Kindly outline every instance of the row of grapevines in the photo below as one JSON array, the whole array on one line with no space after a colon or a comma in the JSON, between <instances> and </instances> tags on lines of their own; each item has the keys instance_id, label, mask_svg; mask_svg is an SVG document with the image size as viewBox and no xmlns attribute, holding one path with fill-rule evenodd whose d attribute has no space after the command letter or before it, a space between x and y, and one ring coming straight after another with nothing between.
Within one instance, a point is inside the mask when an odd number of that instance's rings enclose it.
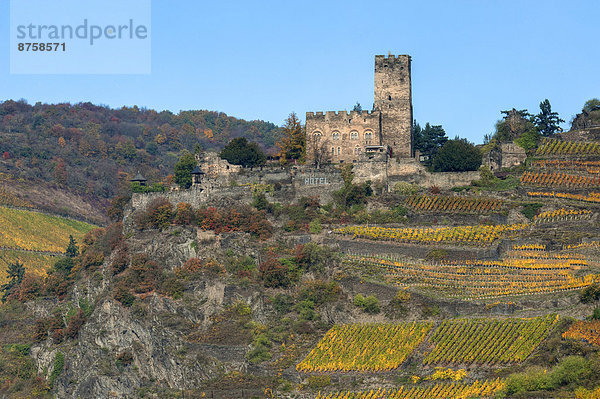
<instances>
[{"instance_id":1,"label":"row of grapevines","mask_svg":"<svg viewBox=\"0 0 600 399\"><path fill-rule=\"evenodd\" d=\"M504 261L479 261L471 265L465 264L438 264L412 263L393 260L382 257L372 256L349 255L348 260L359 267L366 265L382 268L389 283L401 286L407 286L433 288L439 293L444 293L449 296L456 296L467 299L523 295L541 293L549 293L584 288L598 280L597 276L590 274L581 277L576 275L578 267L584 263L579 259L557 260L535 259L508 259Z\"/></svg>"},{"instance_id":2,"label":"row of grapevines","mask_svg":"<svg viewBox=\"0 0 600 399\"><path fill-rule=\"evenodd\" d=\"M543 212L539 214L534 217L534 222L539 223L544 223L555 222L563 220L579 220L583 218L588 218L592 216L592 212L588 210L576 209L569 209L561 208L556 210Z\"/></svg>"},{"instance_id":3,"label":"row of grapevines","mask_svg":"<svg viewBox=\"0 0 600 399\"><path fill-rule=\"evenodd\" d=\"M487 225L465 226L430 228L392 228L361 226L351 226L335 229L333 232L344 235L351 235L355 238L364 238L374 240L394 241L421 244L431 244L446 243L466 245L483 245L488 244L501 237L505 237L510 236L528 229L531 226L527 224L512 224L510 225Z\"/></svg>"},{"instance_id":4,"label":"row of grapevines","mask_svg":"<svg viewBox=\"0 0 600 399\"><path fill-rule=\"evenodd\" d=\"M526 185L543 186L556 186L576 188L591 187L600 186L600 176L593 177L557 172L538 172L528 171L523 173L520 180L522 184Z\"/></svg>"},{"instance_id":5,"label":"row of grapevines","mask_svg":"<svg viewBox=\"0 0 600 399\"><path fill-rule=\"evenodd\" d=\"M11 249L21 249L35 251L58 252L64 251L69 242L69 236L73 235L78 241L89 231L96 227L86 223L30 211L9 208L0 206L0 244L0 248Z\"/></svg>"},{"instance_id":6,"label":"row of grapevines","mask_svg":"<svg viewBox=\"0 0 600 399\"><path fill-rule=\"evenodd\" d=\"M543 159L541 160L534 160L531 165L532 167L546 169L546 168L553 169L569 169L588 172L586 173L596 174L600 173L600 161L589 161L573 160Z\"/></svg>"},{"instance_id":7,"label":"row of grapevines","mask_svg":"<svg viewBox=\"0 0 600 399\"><path fill-rule=\"evenodd\" d=\"M458 319L445 321L439 326L429 341L435 344L434 349L424 358L424 364L504 364L520 362L527 358L549 333L558 320L558 315L550 315L529 319L507 319L503 320L481 319Z\"/></svg>"},{"instance_id":8,"label":"row of grapevines","mask_svg":"<svg viewBox=\"0 0 600 399\"><path fill-rule=\"evenodd\" d=\"M557 198L569 199L587 202L598 203L600 202L600 193L596 192L591 192L584 195L580 194L566 193L557 192L551 191L553 192L528 192L527 194L532 197Z\"/></svg>"},{"instance_id":9,"label":"row of grapevines","mask_svg":"<svg viewBox=\"0 0 600 399\"><path fill-rule=\"evenodd\" d=\"M567 338L579 340L584 340L590 343L600 346L600 320L594 320L590 321L580 321L573 323L567 331L562 334L563 338Z\"/></svg>"},{"instance_id":10,"label":"row of grapevines","mask_svg":"<svg viewBox=\"0 0 600 399\"><path fill-rule=\"evenodd\" d=\"M600 154L600 144L595 142L569 141L556 140L550 139L552 140L547 140L537 148L536 155L593 155Z\"/></svg>"},{"instance_id":11,"label":"row of grapevines","mask_svg":"<svg viewBox=\"0 0 600 399\"><path fill-rule=\"evenodd\" d=\"M501 210L503 202L501 200L490 198L485 198L449 196L435 196L423 195L421 196L412 196L406 199L406 204L414 210L421 212L438 212L461 213L467 213L484 214Z\"/></svg>"},{"instance_id":12,"label":"row of grapevines","mask_svg":"<svg viewBox=\"0 0 600 399\"><path fill-rule=\"evenodd\" d=\"M330 329L322 339L303 361L297 365L297 370L304 372L342 371L378 371L389 370L399 367L406 358L423 340L432 327L432 323L427 322L396 323L382 323L336 325Z\"/></svg>"},{"instance_id":13,"label":"row of grapevines","mask_svg":"<svg viewBox=\"0 0 600 399\"><path fill-rule=\"evenodd\" d=\"M446 399L450 398L457 399L480 398L491 397L498 391L504 388L506 382L501 379L492 380L476 381L472 384L452 383L440 383L424 386L415 386L386 389L380 388L376 390L352 392L348 391L327 394L319 392L315 399Z\"/></svg>"}]
</instances>

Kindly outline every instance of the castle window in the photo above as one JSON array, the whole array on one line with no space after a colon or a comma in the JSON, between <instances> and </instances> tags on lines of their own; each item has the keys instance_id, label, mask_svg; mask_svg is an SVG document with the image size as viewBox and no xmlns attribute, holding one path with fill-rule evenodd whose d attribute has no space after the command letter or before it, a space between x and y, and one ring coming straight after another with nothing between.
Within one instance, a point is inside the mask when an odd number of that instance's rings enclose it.
<instances>
[{"instance_id":1,"label":"castle window","mask_svg":"<svg viewBox=\"0 0 600 399\"><path fill-rule=\"evenodd\" d=\"M334 132L332 136L333 141L334 140L338 140L340 139L340 135L339 132Z\"/></svg>"},{"instance_id":2,"label":"castle window","mask_svg":"<svg viewBox=\"0 0 600 399\"><path fill-rule=\"evenodd\" d=\"M388 97L388 100L392 100L392 98L390 94Z\"/></svg>"},{"instance_id":3,"label":"castle window","mask_svg":"<svg viewBox=\"0 0 600 399\"><path fill-rule=\"evenodd\" d=\"M358 138L358 132L354 131L350 133L351 140L357 140Z\"/></svg>"},{"instance_id":4,"label":"castle window","mask_svg":"<svg viewBox=\"0 0 600 399\"><path fill-rule=\"evenodd\" d=\"M333 156L334 154L335 156L335 149L336 148L332 147L332 152L331 150Z\"/></svg>"},{"instance_id":5,"label":"castle window","mask_svg":"<svg viewBox=\"0 0 600 399\"><path fill-rule=\"evenodd\" d=\"M366 132L365 135L365 142L366 144L370 144L372 139L372 132Z\"/></svg>"},{"instance_id":6,"label":"castle window","mask_svg":"<svg viewBox=\"0 0 600 399\"><path fill-rule=\"evenodd\" d=\"M341 155L341 147L338 147L337 150L337 155Z\"/></svg>"},{"instance_id":7,"label":"castle window","mask_svg":"<svg viewBox=\"0 0 600 399\"><path fill-rule=\"evenodd\" d=\"M350 117L348 120L348 123L351 123L352 119Z\"/></svg>"}]
</instances>

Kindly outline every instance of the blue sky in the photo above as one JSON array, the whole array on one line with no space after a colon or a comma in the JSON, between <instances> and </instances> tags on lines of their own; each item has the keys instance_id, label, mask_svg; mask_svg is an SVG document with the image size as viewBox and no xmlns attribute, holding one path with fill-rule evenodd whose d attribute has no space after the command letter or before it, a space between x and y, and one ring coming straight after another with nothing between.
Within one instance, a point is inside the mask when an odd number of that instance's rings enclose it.
<instances>
[{"instance_id":1,"label":"blue sky","mask_svg":"<svg viewBox=\"0 0 600 399\"><path fill-rule=\"evenodd\" d=\"M539 102L546 98L567 122L580 110L587 99L600 96L598 33L597 22L600 12L599 1L348 1L260 2L238 1L152 0L152 72L148 75L10 75L9 70L9 1L0 0L0 100L24 98L30 102L72 102L89 101L114 107L137 105L162 110L206 109L220 111L239 118L267 120L280 125L292 110L304 118L304 112L351 109L358 100L368 110L373 104L373 66L375 54L410 54L412 58L414 117L421 123L442 124L450 137L458 135L480 143L484 134L492 132L501 110L513 107L537 112Z\"/></svg>"}]
</instances>

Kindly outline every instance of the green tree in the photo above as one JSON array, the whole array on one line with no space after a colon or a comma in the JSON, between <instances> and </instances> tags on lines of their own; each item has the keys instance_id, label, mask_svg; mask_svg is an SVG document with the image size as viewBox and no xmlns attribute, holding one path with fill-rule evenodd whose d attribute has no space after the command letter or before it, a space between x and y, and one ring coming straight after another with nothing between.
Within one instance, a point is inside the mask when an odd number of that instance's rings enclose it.
<instances>
[{"instance_id":1,"label":"green tree","mask_svg":"<svg viewBox=\"0 0 600 399\"><path fill-rule=\"evenodd\" d=\"M187 188L191 187L192 183L192 176L191 172L193 171L197 164L195 157L189 151L185 151L179 160L175 165L175 182L183 188Z\"/></svg>"},{"instance_id":2,"label":"green tree","mask_svg":"<svg viewBox=\"0 0 600 399\"><path fill-rule=\"evenodd\" d=\"M500 111L504 115L503 119L496 123L496 130L493 136L493 139L500 143L507 142L511 142L520 137L525 133L534 130L537 134L537 129L532 121L532 116L526 109L522 110L517 110L514 108L510 110Z\"/></svg>"},{"instance_id":3,"label":"green tree","mask_svg":"<svg viewBox=\"0 0 600 399\"><path fill-rule=\"evenodd\" d=\"M70 235L69 238L69 243L66 249L66 256L72 258L78 256L79 252L79 247L78 247L76 242L72 235Z\"/></svg>"},{"instance_id":4,"label":"green tree","mask_svg":"<svg viewBox=\"0 0 600 399\"><path fill-rule=\"evenodd\" d=\"M260 148L257 143L249 142L245 137L240 137L232 140L225 146L219 155L222 159L226 159L230 164L239 165L246 167L253 167L261 165L265 163L266 157L264 153Z\"/></svg>"},{"instance_id":5,"label":"green tree","mask_svg":"<svg viewBox=\"0 0 600 399\"><path fill-rule=\"evenodd\" d=\"M354 105L353 110L353 111L362 112L362 107L360 103L358 102Z\"/></svg>"},{"instance_id":6,"label":"green tree","mask_svg":"<svg viewBox=\"0 0 600 399\"><path fill-rule=\"evenodd\" d=\"M435 156L439 150L448 140L445 131L441 125L431 125L426 123L425 128L421 128L419 124L415 120L414 124L413 135L413 145L416 150L420 151L422 155L429 156L429 161L424 162L431 165L431 161Z\"/></svg>"},{"instance_id":7,"label":"green tree","mask_svg":"<svg viewBox=\"0 0 600 399\"><path fill-rule=\"evenodd\" d=\"M440 172L476 171L480 166L482 161L482 155L479 149L465 139L458 139L449 140L439 151L433 161L433 171Z\"/></svg>"},{"instance_id":8,"label":"green tree","mask_svg":"<svg viewBox=\"0 0 600 399\"><path fill-rule=\"evenodd\" d=\"M287 118L283 127L282 128L282 139L276 144L280 149L280 157L283 162L290 160L296 160L303 161L305 156L306 137L301 123L296 114L293 111Z\"/></svg>"},{"instance_id":9,"label":"green tree","mask_svg":"<svg viewBox=\"0 0 600 399\"><path fill-rule=\"evenodd\" d=\"M8 265L7 272L7 276L8 282L0 286L0 292L3 292L2 299L4 303L9 296L21 283L23 279L25 273L25 269L23 264L17 261Z\"/></svg>"},{"instance_id":10,"label":"green tree","mask_svg":"<svg viewBox=\"0 0 600 399\"><path fill-rule=\"evenodd\" d=\"M583 111L588 113L593 111L600 110L600 100L596 98L594 98L587 101L586 102L583 108Z\"/></svg>"},{"instance_id":11,"label":"green tree","mask_svg":"<svg viewBox=\"0 0 600 399\"><path fill-rule=\"evenodd\" d=\"M540 108L541 112L534 116L533 120L539 132L543 136L550 136L557 132L561 130L559 124L565 121L559 117L557 112L552 112L550 103L548 99L546 99L540 103Z\"/></svg>"}]
</instances>

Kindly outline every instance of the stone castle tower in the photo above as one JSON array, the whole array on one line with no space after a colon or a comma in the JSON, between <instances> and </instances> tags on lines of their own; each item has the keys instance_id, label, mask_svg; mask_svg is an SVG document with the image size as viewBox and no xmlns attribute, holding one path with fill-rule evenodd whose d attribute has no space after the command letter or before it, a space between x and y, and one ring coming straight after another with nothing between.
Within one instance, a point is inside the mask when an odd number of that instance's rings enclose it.
<instances>
[{"instance_id":1,"label":"stone castle tower","mask_svg":"<svg viewBox=\"0 0 600 399\"><path fill-rule=\"evenodd\" d=\"M413 157L412 134L412 123L413 119L411 85L411 57L407 55L375 55L374 107L372 111L344 111L310 112L306 113L307 162L320 164L328 161L336 163L349 162L357 162L360 155L366 152L380 152L390 150L394 157Z\"/></svg>"}]
</instances>

